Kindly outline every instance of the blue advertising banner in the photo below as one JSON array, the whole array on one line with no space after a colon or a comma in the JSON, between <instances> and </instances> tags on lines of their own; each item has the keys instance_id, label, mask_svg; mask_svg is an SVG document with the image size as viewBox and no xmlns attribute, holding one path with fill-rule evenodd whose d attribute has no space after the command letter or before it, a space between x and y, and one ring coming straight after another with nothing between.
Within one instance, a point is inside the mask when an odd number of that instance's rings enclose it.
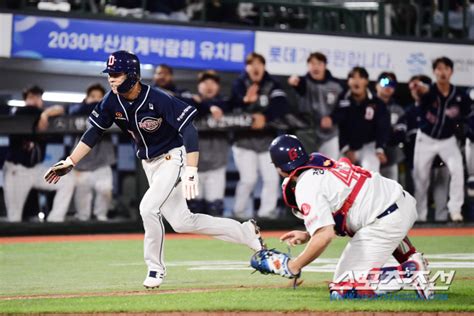
<instances>
[{"instance_id":1,"label":"blue advertising banner","mask_svg":"<svg viewBox=\"0 0 474 316\"><path fill-rule=\"evenodd\" d=\"M105 61L109 54L117 50L126 50L134 52L144 64L155 64L165 63L175 67L183 68L210 69L233 71L241 71L244 67L245 56L254 50L254 32L192 27L146 24L61 18L15 15L13 21L13 38L11 57L44 58L51 58L90 61Z\"/></svg>"}]
</instances>

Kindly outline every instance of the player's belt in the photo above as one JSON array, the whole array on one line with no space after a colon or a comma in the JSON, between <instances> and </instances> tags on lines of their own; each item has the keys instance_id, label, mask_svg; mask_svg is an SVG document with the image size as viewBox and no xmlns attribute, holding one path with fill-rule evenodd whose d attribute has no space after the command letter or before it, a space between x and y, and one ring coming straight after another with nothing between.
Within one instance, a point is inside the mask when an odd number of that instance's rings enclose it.
<instances>
[{"instance_id":1,"label":"player's belt","mask_svg":"<svg viewBox=\"0 0 474 316\"><path fill-rule=\"evenodd\" d=\"M394 203L390 206L383 212L376 217L378 219L380 219L392 213L398 209L398 205L395 203Z\"/></svg>"},{"instance_id":2,"label":"player's belt","mask_svg":"<svg viewBox=\"0 0 474 316\"><path fill-rule=\"evenodd\" d=\"M391 205L384 211L375 218L380 219L394 212L399 208L397 204L395 203L394 203ZM405 192L403 192L403 197L405 197Z\"/></svg>"}]
</instances>

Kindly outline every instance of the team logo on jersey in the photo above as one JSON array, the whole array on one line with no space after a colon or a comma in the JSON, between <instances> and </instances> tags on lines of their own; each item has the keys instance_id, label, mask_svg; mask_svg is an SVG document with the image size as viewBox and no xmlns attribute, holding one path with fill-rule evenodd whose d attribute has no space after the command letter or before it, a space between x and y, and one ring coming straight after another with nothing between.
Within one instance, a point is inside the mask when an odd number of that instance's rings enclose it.
<instances>
[{"instance_id":1,"label":"team logo on jersey","mask_svg":"<svg viewBox=\"0 0 474 316\"><path fill-rule=\"evenodd\" d=\"M148 132L153 132L159 128L161 126L163 118L144 117L139 123L139 128L140 128Z\"/></svg>"},{"instance_id":2,"label":"team logo on jersey","mask_svg":"<svg viewBox=\"0 0 474 316\"><path fill-rule=\"evenodd\" d=\"M368 106L366 109L365 115L365 119L368 120L372 120L374 116L375 112L374 108L372 106Z\"/></svg>"},{"instance_id":3,"label":"team logo on jersey","mask_svg":"<svg viewBox=\"0 0 474 316\"><path fill-rule=\"evenodd\" d=\"M115 119L120 120L126 120L126 118L124 118L122 113L117 111L116 113L115 111Z\"/></svg>"},{"instance_id":4,"label":"team logo on jersey","mask_svg":"<svg viewBox=\"0 0 474 316\"><path fill-rule=\"evenodd\" d=\"M150 110L154 110L154 105L151 103L149 103L149 108Z\"/></svg>"},{"instance_id":5,"label":"team logo on jersey","mask_svg":"<svg viewBox=\"0 0 474 316\"><path fill-rule=\"evenodd\" d=\"M301 206L301 211L305 217L306 216L310 213L311 207L308 203L303 203Z\"/></svg>"}]
</instances>

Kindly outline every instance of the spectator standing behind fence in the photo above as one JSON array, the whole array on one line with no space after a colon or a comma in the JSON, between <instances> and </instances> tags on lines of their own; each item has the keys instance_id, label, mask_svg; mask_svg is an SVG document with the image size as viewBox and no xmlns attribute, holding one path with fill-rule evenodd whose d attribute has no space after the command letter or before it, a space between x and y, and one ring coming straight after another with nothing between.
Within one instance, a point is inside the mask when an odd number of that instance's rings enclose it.
<instances>
[{"instance_id":1,"label":"spectator standing behind fence","mask_svg":"<svg viewBox=\"0 0 474 316\"><path fill-rule=\"evenodd\" d=\"M108 211L110 207L112 199L113 181L112 166L116 161L115 149L111 140L110 135L105 135L101 141L92 149L90 153L75 166L73 173L75 184L75 189L74 200L76 211L76 218L81 221L85 221L90 220L92 212L98 221L106 221ZM105 88L99 84L94 84L88 87L86 97L82 103L71 107L68 114L72 115L89 116L97 104L101 101L105 94ZM79 137L76 141L76 144L80 141Z\"/></svg>"},{"instance_id":2,"label":"spectator standing behind fence","mask_svg":"<svg viewBox=\"0 0 474 316\"><path fill-rule=\"evenodd\" d=\"M32 188L43 190L52 191L56 191L51 212L47 217L47 221L52 222L59 222L64 221L74 189L74 182L72 176L68 176L63 180L66 180L62 186L55 186L42 181L44 175L48 168L42 165L45 156L46 144L45 137L36 133L44 131L48 128L48 118L64 114L64 109L60 106L53 106L43 110L43 89L37 86L33 86L23 91L23 98L25 102L25 107L13 108L12 115L16 117L21 116L27 116L34 117L34 123L30 134L20 135L11 135L9 138L9 146L6 159L4 166L4 195L7 212L7 219L11 222L20 222L22 219L23 208L29 193Z\"/></svg>"},{"instance_id":3,"label":"spectator standing behind fence","mask_svg":"<svg viewBox=\"0 0 474 316\"><path fill-rule=\"evenodd\" d=\"M268 148L275 135L275 131L265 129L267 123L283 116L288 110L288 104L286 94L282 89L280 85L265 69L265 60L262 55L255 53L250 53L246 58L245 72L233 83L232 94L232 103L235 110L253 114L253 123L250 131L240 131L235 133L235 142L233 148L234 159L239 173L240 179L237 185L234 209L234 216L241 218L247 217L246 212L250 197L257 182L259 172L263 182L261 197L261 203L257 215L263 218L275 218L277 202L279 194L279 176L272 164Z\"/></svg>"},{"instance_id":4,"label":"spectator standing behind fence","mask_svg":"<svg viewBox=\"0 0 474 316\"><path fill-rule=\"evenodd\" d=\"M230 146L228 131L221 131L211 130L209 131L199 131L199 144L201 149L198 166L199 184L199 200L194 200L188 201L189 208L195 212L206 213L215 216L222 216L224 211L224 201L226 181L226 168ZM210 116L217 121L223 118L225 112L229 111L229 104L220 93L220 78L215 71L208 70L198 74L198 95L193 96L193 100L189 100L189 103L195 105L201 118Z\"/></svg>"},{"instance_id":5,"label":"spectator standing behind fence","mask_svg":"<svg viewBox=\"0 0 474 316\"><path fill-rule=\"evenodd\" d=\"M343 90L340 84L336 79L332 77L331 73L326 67L327 63L327 59L325 55L318 52L313 52L307 59L308 72L305 76L299 77L295 75L288 78L288 84L294 88L298 95L298 107L297 112L309 119L310 124L310 128L306 129L298 130L296 134L303 144L307 151L312 152L317 151L329 157L336 159L339 157L339 148L338 131L337 127L333 125L330 116L336 106L339 95Z\"/></svg>"},{"instance_id":6,"label":"spectator standing behind fence","mask_svg":"<svg viewBox=\"0 0 474 316\"><path fill-rule=\"evenodd\" d=\"M385 164L387 160L385 153L385 148L389 139L390 133L390 118L386 106L375 96L371 92L368 88L369 78L367 70L362 67L355 67L348 73L348 83L349 89L340 95L337 108L331 116L334 122L339 125L339 141L342 154L352 161L371 171L378 172L381 164Z\"/></svg>"},{"instance_id":7,"label":"spectator standing behind fence","mask_svg":"<svg viewBox=\"0 0 474 316\"><path fill-rule=\"evenodd\" d=\"M159 64L155 69L153 77L153 86L157 87L164 90L174 96L178 98L182 98L189 99L193 97L190 91L183 89L179 89L174 82L174 76L172 67L168 65L164 64Z\"/></svg>"},{"instance_id":8,"label":"spectator standing behind fence","mask_svg":"<svg viewBox=\"0 0 474 316\"><path fill-rule=\"evenodd\" d=\"M391 72L382 72L378 77L376 86L377 96L386 106L390 116L390 121L391 129L389 141L385 149L385 153L387 157L387 162L380 167L380 172L383 176L396 181L399 181L398 176L398 164L403 161L404 155L402 149L398 146L404 141L407 128L404 116L404 110L400 105L396 103L393 97L397 84L397 79L395 74Z\"/></svg>"},{"instance_id":9,"label":"spectator standing behind fence","mask_svg":"<svg viewBox=\"0 0 474 316\"><path fill-rule=\"evenodd\" d=\"M430 170L434 159L438 154L448 167L451 177L449 192L448 210L453 221L463 221L461 210L464 200L464 177L462 157L455 135L456 127L467 115L470 109L466 94L449 82L453 72L453 61L446 57L439 57L432 64L433 71L436 78L436 83L430 86L425 85L418 81L412 82L416 93L421 96L420 105L420 128L417 134L414 157L414 170L415 194L419 214L418 221L426 221L428 212L427 203L428 188L430 183Z\"/></svg>"}]
</instances>

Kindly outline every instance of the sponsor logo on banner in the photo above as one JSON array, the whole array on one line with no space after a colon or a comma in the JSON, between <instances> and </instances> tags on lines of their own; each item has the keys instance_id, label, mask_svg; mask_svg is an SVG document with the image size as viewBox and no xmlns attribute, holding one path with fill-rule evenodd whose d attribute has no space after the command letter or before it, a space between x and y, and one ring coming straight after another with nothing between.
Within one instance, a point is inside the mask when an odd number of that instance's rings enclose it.
<instances>
[{"instance_id":1,"label":"sponsor logo on banner","mask_svg":"<svg viewBox=\"0 0 474 316\"><path fill-rule=\"evenodd\" d=\"M375 80L382 71L394 71L397 75L398 81L407 82L412 75L419 74L432 75L431 62L436 58L442 56L449 56L454 62L454 74L452 78L453 84L458 85L471 86L474 69L474 45L403 41L383 39L309 34L268 32L257 31L255 37L255 51L264 55L267 61L266 67L269 73L276 75L304 75L307 71L307 65L306 60L311 52L320 52L325 54L328 60L328 68L336 78L346 78L350 70L355 66L365 67L369 73L371 80Z\"/></svg>"},{"instance_id":2,"label":"sponsor logo on banner","mask_svg":"<svg viewBox=\"0 0 474 316\"><path fill-rule=\"evenodd\" d=\"M408 69L412 75L422 74L425 73L426 65L427 67L428 62L426 58L423 53L424 52L418 52L414 53L411 53L406 60L407 65Z\"/></svg>"}]
</instances>

